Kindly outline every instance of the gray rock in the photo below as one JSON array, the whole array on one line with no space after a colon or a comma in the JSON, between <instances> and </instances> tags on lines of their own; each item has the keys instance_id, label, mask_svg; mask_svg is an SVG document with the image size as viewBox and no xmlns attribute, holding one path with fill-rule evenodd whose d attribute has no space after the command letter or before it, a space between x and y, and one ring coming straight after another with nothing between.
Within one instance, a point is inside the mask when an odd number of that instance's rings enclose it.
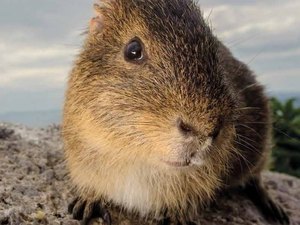
<instances>
[{"instance_id":1,"label":"gray rock","mask_svg":"<svg viewBox=\"0 0 300 225\"><path fill-rule=\"evenodd\" d=\"M71 219L67 212L67 206L73 197L72 191L65 167L63 156L63 152L59 126L53 126L43 129L35 129L29 128L19 125L0 123L0 224L14 225L31 224L50 224L79 225L80 223ZM205 209L199 219L199 224L204 225L237 225L258 224L256 225L268 224L253 205L250 201L238 195L231 195L219 200L217 207ZM285 208L290 216L293 225L300 225L300 180L296 178L286 175L277 173L265 172L263 175L265 184L269 190L270 194ZM113 211L112 214L113 220L113 224L125 225L142 224L151 224L151 222L144 221L140 221L129 216ZM102 224L102 220L98 219L91 224Z\"/></svg>"}]
</instances>

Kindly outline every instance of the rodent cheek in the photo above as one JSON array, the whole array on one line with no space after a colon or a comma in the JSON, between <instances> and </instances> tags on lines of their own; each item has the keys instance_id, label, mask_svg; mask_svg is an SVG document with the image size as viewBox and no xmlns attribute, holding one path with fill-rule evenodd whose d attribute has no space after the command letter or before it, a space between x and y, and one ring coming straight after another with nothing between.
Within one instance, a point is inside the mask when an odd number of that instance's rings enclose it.
<instances>
[{"instance_id":1,"label":"rodent cheek","mask_svg":"<svg viewBox=\"0 0 300 225\"><path fill-rule=\"evenodd\" d=\"M154 143L153 153L156 157L158 161L164 160L171 161L177 161L181 159L185 153L184 150L184 146L185 144L183 139L179 132L178 134L177 129L171 130L171 129L166 131L158 133L155 138L152 139L153 145Z\"/></svg>"}]
</instances>

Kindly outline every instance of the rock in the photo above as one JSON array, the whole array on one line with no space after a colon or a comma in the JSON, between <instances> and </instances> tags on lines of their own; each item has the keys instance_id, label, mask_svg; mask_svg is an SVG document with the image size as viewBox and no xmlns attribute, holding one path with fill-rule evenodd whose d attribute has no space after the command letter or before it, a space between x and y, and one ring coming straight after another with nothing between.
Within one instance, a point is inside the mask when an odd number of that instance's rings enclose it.
<instances>
[{"instance_id":1,"label":"rock","mask_svg":"<svg viewBox=\"0 0 300 225\"><path fill-rule=\"evenodd\" d=\"M67 212L67 206L73 197L72 191L65 166L63 156L63 152L59 126L53 126L43 129L33 129L18 125L0 123L0 224L14 225L31 224L54 224L79 225L79 222L71 219ZM268 224L249 200L237 194L233 194L219 200L216 207L205 209L199 219L198 224L205 225L246 225L255 224L259 225ZM272 196L281 203L290 216L292 225L300 225L300 180L296 178L286 175L276 173L266 172L263 174L264 182ZM137 220L129 217L118 212L112 212L113 224L120 225L132 225L151 224L151 222ZM92 224L102 224L101 219L96 219Z\"/></svg>"},{"instance_id":2,"label":"rock","mask_svg":"<svg viewBox=\"0 0 300 225\"><path fill-rule=\"evenodd\" d=\"M4 139L3 140L7 139L13 135L14 131L5 127L1 127L0 130L0 139Z\"/></svg>"}]
</instances>

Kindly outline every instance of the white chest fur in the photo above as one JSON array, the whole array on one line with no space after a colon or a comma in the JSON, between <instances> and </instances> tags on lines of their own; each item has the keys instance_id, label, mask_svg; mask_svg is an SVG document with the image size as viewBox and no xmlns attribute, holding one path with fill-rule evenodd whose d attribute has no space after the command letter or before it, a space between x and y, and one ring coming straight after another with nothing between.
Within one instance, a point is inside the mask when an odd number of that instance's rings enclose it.
<instances>
[{"instance_id":1,"label":"white chest fur","mask_svg":"<svg viewBox=\"0 0 300 225\"><path fill-rule=\"evenodd\" d=\"M147 172L145 168L143 169L141 168L137 169L138 168L125 172L122 178L114 181L114 184L111 185L112 189L108 194L111 199L116 203L123 206L127 209L135 212L139 212L142 216L146 215L154 209L158 207L159 202L156 201L156 195L153 191L153 187L149 178L149 173L146 175Z\"/></svg>"}]
</instances>

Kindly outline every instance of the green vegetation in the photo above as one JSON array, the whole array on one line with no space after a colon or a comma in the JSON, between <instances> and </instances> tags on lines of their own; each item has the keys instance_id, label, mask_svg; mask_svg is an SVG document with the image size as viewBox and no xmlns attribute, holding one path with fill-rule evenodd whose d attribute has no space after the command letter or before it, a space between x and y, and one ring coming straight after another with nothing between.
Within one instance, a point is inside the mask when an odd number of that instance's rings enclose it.
<instances>
[{"instance_id":1,"label":"green vegetation","mask_svg":"<svg viewBox=\"0 0 300 225\"><path fill-rule=\"evenodd\" d=\"M284 102L280 102L277 98L271 98L271 104L273 112L273 130L274 144L272 156L272 170L287 173L295 176L300 177L300 108L295 106L295 99L290 99Z\"/></svg>"}]
</instances>

